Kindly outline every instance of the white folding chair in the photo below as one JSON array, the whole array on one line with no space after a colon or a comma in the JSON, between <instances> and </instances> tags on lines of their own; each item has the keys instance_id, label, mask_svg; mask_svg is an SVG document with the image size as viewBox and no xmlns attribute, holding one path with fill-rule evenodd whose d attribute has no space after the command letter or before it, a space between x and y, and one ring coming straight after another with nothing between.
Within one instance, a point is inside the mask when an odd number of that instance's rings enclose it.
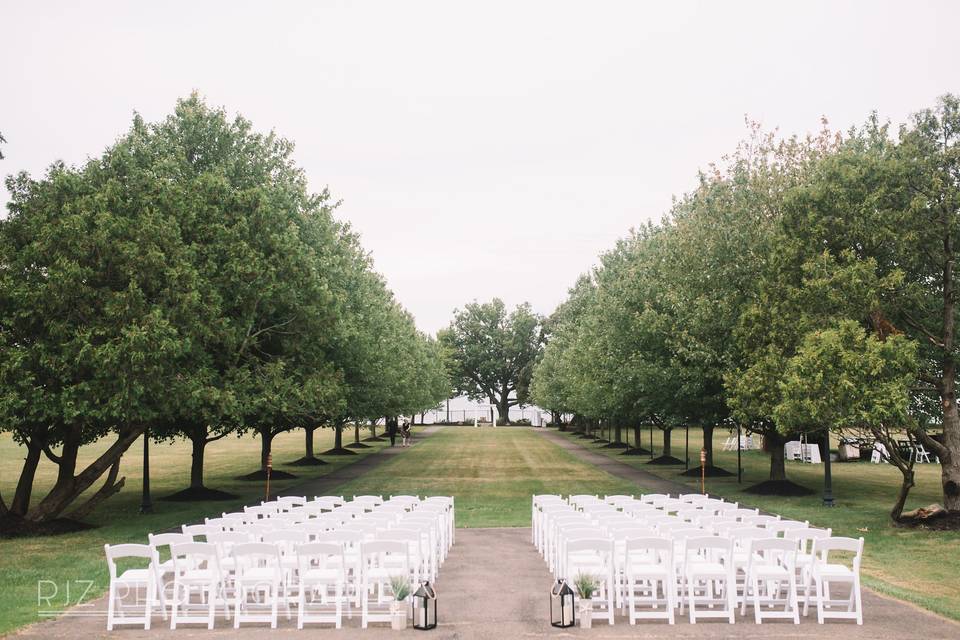
<instances>
[{"instance_id":1,"label":"white folding chair","mask_svg":"<svg viewBox=\"0 0 960 640\"><path fill-rule=\"evenodd\" d=\"M408 546L405 542L387 541L375 541L361 543L361 554L362 578L360 590L361 594L361 628L367 628L369 622L390 622L390 612L382 610L382 606L389 601L391 594L391 578L398 575L408 580L410 575ZM371 603L371 597L375 593L377 602ZM377 606L377 610L371 612L371 604Z\"/></svg>"},{"instance_id":2,"label":"white folding chair","mask_svg":"<svg viewBox=\"0 0 960 640\"><path fill-rule=\"evenodd\" d=\"M298 545L296 552L298 560L298 610L297 625L299 630L309 623L334 623L335 628L340 629L342 625L342 609L346 594L346 565L343 547L340 543L326 542L315 542ZM323 611L329 607L332 601L334 608L333 612Z\"/></svg>"},{"instance_id":3,"label":"white folding chair","mask_svg":"<svg viewBox=\"0 0 960 640\"><path fill-rule=\"evenodd\" d=\"M176 629L178 623L184 624L205 623L208 629L214 629L216 604L222 600L221 595L222 577L216 545L206 542L193 542L171 545L171 553L174 564L174 581L170 621L171 629ZM198 606L206 610L206 615L192 615L190 611ZM195 589L200 597L200 603L194 603L190 598ZM227 602L223 601L225 613L229 614Z\"/></svg>"},{"instance_id":4,"label":"white folding chair","mask_svg":"<svg viewBox=\"0 0 960 640\"><path fill-rule=\"evenodd\" d=\"M239 628L242 622L268 622L272 628L276 628L282 578L279 553L276 545L261 542L235 544L230 552L235 565L234 582L234 629Z\"/></svg>"},{"instance_id":5,"label":"white folding chair","mask_svg":"<svg viewBox=\"0 0 960 640\"><path fill-rule=\"evenodd\" d=\"M614 570L614 547L612 539L598 538L573 539L566 543L566 552L565 569L572 576L579 574L588 574L594 576L598 582L598 595L592 599L594 616L600 619L606 619L610 625L614 625L614 595L615 591Z\"/></svg>"},{"instance_id":6,"label":"white folding chair","mask_svg":"<svg viewBox=\"0 0 960 640\"><path fill-rule=\"evenodd\" d=\"M157 585L157 580L154 568L154 550L151 546L142 544L128 544L112 545L106 544L104 548L109 571L107 630L112 630L114 625L142 624L145 630L149 630L151 625L152 607L156 599L155 592ZM128 558L146 559L146 568L130 568L118 573L117 560ZM138 602L129 609L140 609L142 616L122 615L124 610L123 597L130 594L131 590ZM139 602L140 590L144 591L143 600Z\"/></svg>"},{"instance_id":7,"label":"white folding chair","mask_svg":"<svg viewBox=\"0 0 960 640\"><path fill-rule=\"evenodd\" d=\"M192 542L192 537L182 533L167 533L157 534L149 533L148 538L148 543L152 551L153 557L152 561L157 582L156 595L160 604L163 620L167 619L167 584L163 578L168 574L172 574L174 570L172 557L170 553L171 545ZM161 559L161 552L166 549L167 559Z\"/></svg>"},{"instance_id":8,"label":"white folding chair","mask_svg":"<svg viewBox=\"0 0 960 640\"><path fill-rule=\"evenodd\" d=\"M843 537L817 539L813 541L812 563L807 574L805 589L804 616L808 614L810 599L810 586L814 586L818 620L822 625L825 618L855 619L858 625L863 625L860 579L860 571L864 542L863 538L856 539ZM850 594L846 600L831 598L827 595L836 583L850 585ZM830 561L831 552L842 552L854 554L850 565ZM835 607L846 605L846 611L839 611Z\"/></svg>"},{"instance_id":9,"label":"white folding chair","mask_svg":"<svg viewBox=\"0 0 960 640\"><path fill-rule=\"evenodd\" d=\"M729 623L733 624L735 620L735 581L733 569L731 540L711 536L709 537L692 537L685 540L682 573L683 583L681 605L681 614L686 601L689 605L689 618L691 624L695 624L698 617L712 617L727 618ZM709 608L697 609L698 602Z\"/></svg>"},{"instance_id":10,"label":"white folding chair","mask_svg":"<svg viewBox=\"0 0 960 640\"><path fill-rule=\"evenodd\" d=\"M676 583L673 558L674 546L672 540L656 537L628 538L625 542L624 562L625 584L625 597L628 607L629 624L634 625L638 619L667 619L670 625L675 623L674 612L676 604ZM646 610L639 610L641 605L646 606Z\"/></svg>"},{"instance_id":11,"label":"white folding chair","mask_svg":"<svg viewBox=\"0 0 960 640\"><path fill-rule=\"evenodd\" d=\"M763 618L783 618L792 619L795 624L799 624L799 613L796 583L796 558L797 548L794 541L780 538L759 538L750 541L743 596L741 607L741 615L745 614L748 602L752 604L756 623L761 625ZM769 610L781 605L784 610ZM780 597L783 592L786 596Z\"/></svg>"}]
</instances>

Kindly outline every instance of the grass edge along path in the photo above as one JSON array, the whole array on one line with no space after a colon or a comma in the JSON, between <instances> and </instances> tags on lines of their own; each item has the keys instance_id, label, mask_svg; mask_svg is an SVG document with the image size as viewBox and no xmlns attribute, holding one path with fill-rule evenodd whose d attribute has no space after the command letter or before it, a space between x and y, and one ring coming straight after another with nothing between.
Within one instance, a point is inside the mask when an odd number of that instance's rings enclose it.
<instances>
[{"instance_id":1,"label":"grass edge along path","mask_svg":"<svg viewBox=\"0 0 960 640\"><path fill-rule=\"evenodd\" d=\"M789 498L748 494L737 488L736 476L724 479L707 478L708 493L797 520L808 520L812 526L833 528L835 535L866 538L862 583L875 591L955 622L960 622L960 554L951 553L951 549L960 549L960 533L894 528L888 521L889 506L885 499L892 503L898 480L895 470L866 463L834 465L834 491L838 505L830 509L821 506L820 486L810 481L822 473L822 465L802 465L798 463L788 465L788 476L818 490L811 496ZM603 448L603 444L577 438L573 433L539 429L542 436L575 454L579 451L591 455L579 457L585 460L601 456L617 463L601 465L609 472L625 467L634 471L629 477L650 477L661 480L664 493L670 485L675 487L672 492L699 492L699 478L681 476L682 466L645 465L649 457L620 456L622 449ZM890 471L890 486L880 499L850 500L851 487L843 484L855 482L855 476L874 475ZM769 465L769 456L761 451L742 452L744 469L744 488L765 478ZM715 464L736 472L736 451L724 452L715 440ZM691 452L698 457L701 441L691 428ZM683 446L674 444L674 455L683 459ZM940 553L931 553L929 547L938 543ZM717 440L727 437L724 433L716 434ZM865 514L872 514L872 519L864 522ZM691 466L699 463L691 458Z\"/></svg>"}]
</instances>

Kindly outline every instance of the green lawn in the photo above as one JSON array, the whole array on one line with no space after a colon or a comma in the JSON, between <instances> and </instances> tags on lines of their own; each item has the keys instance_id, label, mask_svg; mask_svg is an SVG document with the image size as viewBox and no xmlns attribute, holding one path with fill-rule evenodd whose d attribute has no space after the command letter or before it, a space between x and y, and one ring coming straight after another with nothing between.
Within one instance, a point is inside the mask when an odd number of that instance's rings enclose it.
<instances>
[{"instance_id":1,"label":"green lawn","mask_svg":"<svg viewBox=\"0 0 960 640\"><path fill-rule=\"evenodd\" d=\"M456 498L457 524L464 527L529 526L530 496L535 493L641 493L643 489L581 462L531 429L450 428L440 430L408 451L336 490L346 495L370 493L451 495ZM0 634L36 620L37 580L54 580L62 592L70 581L74 605L81 580L94 580L94 586L86 595L87 600L103 592L106 575L101 546L106 542L143 541L147 532L156 531L235 507L260 495L263 485L233 480L236 475L256 469L260 442L250 437L213 443L208 455L207 485L242 495L244 499L232 502L188 504L156 501L157 514L138 516L140 452L139 445L125 459L126 488L87 519L101 527L87 532L37 539L2 540L0 560ZM827 510L819 506L819 495L807 498L764 498L741 493L735 479L708 479L708 491L821 526L830 526L840 535L864 535L868 541L865 565L866 582L872 587L960 620L960 534L893 529L886 520L898 473L886 466L862 464L834 465L837 508ZM183 442L152 447L154 496L162 496L184 487L189 469L189 447ZM22 451L6 437L0 439L0 486L8 497L12 491ZM936 466L920 468L919 485L910 504L917 505L938 501ZM302 451L302 433L285 434L275 441L274 459L279 463L299 457ZM744 487L765 477L768 461L761 452L744 453ZM823 467L789 464L788 474L797 482L819 489ZM726 433L717 433L717 463L735 472L737 454L718 451ZM295 469L302 479L317 477L344 463L343 459L331 458L334 464L319 468ZM679 481L678 469L644 466L660 475ZM41 466L38 486L52 482L52 465ZM330 432L317 432L317 450L330 446ZM683 431L676 435L674 455L683 458ZM697 432L691 430L691 452L698 452L701 443ZM621 457L630 464L643 465L645 458ZM275 483L277 490L300 481L294 480ZM93 456L98 448L92 445L84 455ZM616 456L616 450L597 449ZM692 491L698 481L688 479Z\"/></svg>"},{"instance_id":2,"label":"green lawn","mask_svg":"<svg viewBox=\"0 0 960 640\"><path fill-rule=\"evenodd\" d=\"M598 494L637 493L637 485L613 477L579 460L530 430L513 428L492 428L448 427L429 437L405 455L394 459L340 488L344 495L388 494L449 495L455 497L457 527L530 526L531 495L541 493L585 493Z\"/></svg>"},{"instance_id":3,"label":"green lawn","mask_svg":"<svg viewBox=\"0 0 960 640\"><path fill-rule=\"evenodd\" d=\"M85 593L84 602L104 593L108 578L102 549L105 543L146 542L146 533L159 531L221 513L260 498L264 489L263 483L234 480L236 476L256 470L259 465L259 439L248 437L226 438L208 446L205 478L207 486L237 494L241 499L231 501L194 503L168 502L157 499L186 487L189 481L190 445L182 441L151 446L151 482L155 513L145 516L138 514L141 490L142 445L138 441L123 459L121 473L127 479L124 489L99 507L85 520L100 527L88 531L51 537L0 540L0 634L37 620L38 580L53 580L60 594L64 594L69 582L71 604L75 604L86 588L85 580L93 580L93 586ZM278 435L273 444L275 467L297 474L298 480L272 481L272 487L279 490L307 479L319 477L342 465L356 460L357 456L325 458L332 464L319 467L287 467L283 464L303 455L303 432ZM24 451L5 434L0 439L0 489L7 500L12 496ZM55 465L44 461L39 468L34 496L38 500L55 479ZM333 436L330 430L318 430L315 436L316 452L332 447ZM108 443L97 443L81 449L81 461L91 459ZM370 449L360 449L364 455L380 450L379 445ZM351 433L345 435L345 441L353 441Z\"/></svg>"},{"instance_id":4,"label":"green lawn","mask_svg":"<svg viewBox=\"0 0 960 640\"><path fill-rule=\"evenodd\" d=\"M945 616L960 620L960 532L939 532L891 527L888 516L900 479L899 471L889 465L864 463L836 463L832 465L835 508L821 507L821 492L823 484L823 466L787 462L787 478L817 491L812 497L755 496L741 490L766 479L769 471L769 456L761 451L742 452L743 484L738 486L737 478L707 478L707 491L790 518L810 521L812 525L832 528L836 535L865 537L864 582L876 590L914 603ZM911 492L906 509L941 502L939 464L917 464L917 485ZM663 477L686 483L694 491L699 491L699 478L688 478L678 475L684 468L647 465L647 457L619 456L620 450L605 448L588 440L575 439L580 443ZM737 453L720 451L728 432L718 430L714 435L715 464L735 473L737 468ZM690 466L698 466L702 438L700 429L690 429ZM684 430L677 430L673 437L673 456L684 460ZM660 432L654 431L655 454L660 455L661 442ZM645 429L641 441L648 448L649 437Z\"/></svg>"}]
</instances>

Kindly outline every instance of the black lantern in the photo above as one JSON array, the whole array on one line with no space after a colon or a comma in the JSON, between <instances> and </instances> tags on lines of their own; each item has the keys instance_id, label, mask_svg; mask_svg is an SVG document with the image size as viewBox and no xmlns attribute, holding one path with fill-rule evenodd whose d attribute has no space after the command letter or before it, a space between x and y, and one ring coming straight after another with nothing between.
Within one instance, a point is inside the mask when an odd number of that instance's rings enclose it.
<instances>
[{"instance_id":1,"label":"black lantern","mask_svg":"<svg viewBox=\"0 0 960 640\"><path fill-rule=\"evenodd\" d=\"M564 579L558 579L556 583L551 590L550 607L551 622L552 626L560 628L567 628L575 626L574 596L574 592Z\"/></svg>"},{"instance_id":2,"label":"black lantern","mask_svg":"<svg viewBox=\"0 0 960 640\"><path fill-rule=\"evenodd\" d=\"M424 581L412 596L412 606L413 628L420 630L430 630L436 628L437 624L437 597L435 589L430 585L429 581Z\"/></svg>"}]
</instances>

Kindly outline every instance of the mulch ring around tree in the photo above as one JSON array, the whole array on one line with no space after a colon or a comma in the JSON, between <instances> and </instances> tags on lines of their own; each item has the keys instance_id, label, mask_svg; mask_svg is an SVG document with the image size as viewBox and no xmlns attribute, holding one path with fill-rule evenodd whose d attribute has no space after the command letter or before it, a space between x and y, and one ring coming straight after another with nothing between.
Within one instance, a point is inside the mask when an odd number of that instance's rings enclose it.
<instances>
[{"instance_id":1,"label":"mulch ring around tree","mask_svg":"<svg viewBox=\"0 0 960 640\"><path fill-rule=\"evenodd\" d=\"M356 452L346 448L340 447L342 448L332 448L321 453L321 455L330 456L358 455Z\"/></svg>"},{"instance_id":2,"label":"mulch ring around tree","mask_svg":"<svg viewBox=\"0 0 960 640\"><path fill-rule=\"evenodd\" d=\"M744 489L744 492L756 495L797 496L804 496L813 495L816 491L803 486L788 480L767 480Z\"/></svg>"},{"instance_id":3,"label":"mulch ring around tree","mask_svg":"<svg viewBox=\"0 0 960 640\"><path fill-rule=\"evenodd\" d=\"M710 465L706 467L704 475L706 477L732 477L734 474L722 468ZM691 477L701 477L701 467L697 466L681 473L680 475Z\"/></svg>"},{"instance_id":4,"label":"mulch ring around tree","mask_svg":"<svg viewBox=\"0 0 960 640\"><path fill-rule=\"evenodd\" d=\"M320 466L328 464L327 462L315 457L307 457L303 457L285 464L288 466Z\"/></svg>"},{"instance_id":5,"label":"mulch ring around tree","mask_svg":"<svg viewBox=\"0 0 960 640\"><path fill-rule=\"evenodd\" d=\"M98 526L66 518L58 518L44 522L34 522L17 517L8 515L0 520L0 539L6 539L24 537L33 537L59 535L94 529Z\"/></svg>"},{"instance_id":6,"label":"mulch ring around tree","mask_svg":"<svg viewBox=\"0 0 960 640\"><path fill-rule=\"evenodd\" d=\"M204 487L190 487L173 494L158 498L163 501L184 502L234 500L240 496L225 491Z\"/></svg>"},{"instance_id":7,"label":"mulch ring around tree","mask_svg":"<svg viewBox=\"0 0 960 640\"><path fill-rule=\"evenodd\" d=\"M650 455L651 452L641 447L642 448L632 448L624 450L621 455L631 456Z\"/></svg>"},{"instance_id":8,"label":"mulch ring around tree","mask_svg":"<svg viewBox=\"0 0 960 640\"><path fill-rule=\"evenodd\" d=\"M626 449L630 448L629 445L623 442L610 442L604 445L600 448L621 448Z\"/></svg>"},{"instance_id":9,"label":"mulch ring around tree","mask_svg":"<svg viewBox=\"0 0 960 640\"><path fill-rule=\"evenodd\" d=\"M356 449L369 448L372 446L368 445L361 442L354 442L345 446L348 448Z\"/></svg>"},{"instance_id":10,"label":"mulch ring around tree","mask_svg":"<svg viewBox=\"0 0 960 640\"><path fill-rule=\"evenodd\" d=\"M266 470L261 469L252 473L236 477L237 480L252 481L262 481L266 480ZM293 479L299 477L291 473L276 469L272 469L270 476L273 480Z\"/></svg>"},{"instance_id":11,"label":"mulch ring around tree","mask_svg":"<svg viewBox=\"0 0 960 640\"><path fill-rule=\"evenodd\" d=\"M661 455L647 462L646 464L655 465L679 465L684 464L684 461L672 456L665 456Z\"/></svg>"},{"instance_id":12,"label":"mulch ring around tree","mask_svg":"<svg viewBox=\"0 0 960 640\"><path fill-rule=\"evenodd\" d=\"M928 518L902 518L897 522L895 526L906 528L924 529L938 531L955 531L960 530L960 511L945 511Z\"/></svg>"}]
</instances>

